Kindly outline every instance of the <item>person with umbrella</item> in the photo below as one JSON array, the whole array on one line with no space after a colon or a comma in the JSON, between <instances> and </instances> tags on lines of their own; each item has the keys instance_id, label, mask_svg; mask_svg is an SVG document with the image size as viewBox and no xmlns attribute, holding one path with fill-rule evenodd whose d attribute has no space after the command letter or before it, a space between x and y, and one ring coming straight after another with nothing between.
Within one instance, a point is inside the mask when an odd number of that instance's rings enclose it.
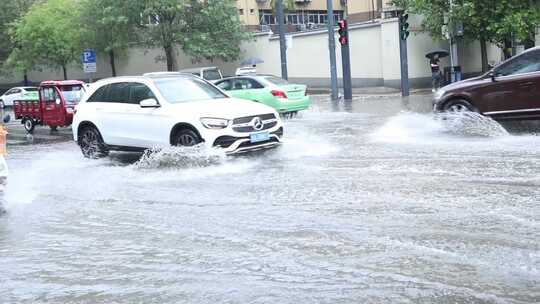
<instances>
[{"instance_id":1,"label":"person with umbrella","mask_svg":"<svg viewBox=\"0 0 540 304\"><path fill-rule=\"evenodd\" d=\"M426 58L428 58L429 59L432 76L432 92L434 92L440 88L442 79L442 74L440 66L440 58L444 58L444 57L448 56L448 52L444 50L435 50L426 54Z\"/></svg>"}]
</instances>

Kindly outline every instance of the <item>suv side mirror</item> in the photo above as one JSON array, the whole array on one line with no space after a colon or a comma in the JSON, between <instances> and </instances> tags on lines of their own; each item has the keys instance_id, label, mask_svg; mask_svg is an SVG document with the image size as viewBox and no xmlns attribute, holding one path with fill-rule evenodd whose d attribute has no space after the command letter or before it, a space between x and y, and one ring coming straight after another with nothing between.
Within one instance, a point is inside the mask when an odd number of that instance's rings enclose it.
<instances>
[{"instance_id":1,"label":"suv side mirror","mask_svg":"<svg viewBox=\"0 0 540 304\"><path fill-rule=\"evenodd\" d=\"M139 105L143 108L155 108L160 107L160 105L156 99L152 98L147 98L149 99L145 99L141 101L140 101Z\"/></svg>"}]
</instances>

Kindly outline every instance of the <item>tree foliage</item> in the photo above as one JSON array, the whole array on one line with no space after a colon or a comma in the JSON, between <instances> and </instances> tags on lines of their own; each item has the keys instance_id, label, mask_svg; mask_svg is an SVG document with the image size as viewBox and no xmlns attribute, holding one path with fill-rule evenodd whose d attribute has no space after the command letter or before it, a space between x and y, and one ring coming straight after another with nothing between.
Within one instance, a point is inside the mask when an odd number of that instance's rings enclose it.
<instances>
[{"instance_id":1,"label":"tree foliage","mask_svg":"<svg viewBox=\"0 0 540 304\"><path fill-rule=\"evenodd\" d=\"M141 26L145 29L142 33L143 40L150 46L163 48L168 71L172 71L175 67L175 45L179 44L187 55L197 58L232 60L237 58L240 52L239 45L242 41L248 39L249 35L242 29L240 21L236 13L235 0L206 1L194 0L145 0L144 4L143 17Z\"/></svg>"},{"instance_id":2,"label":"tree foliage","mask_svg":"<svg viewBox=\"0 0 540 304\"><path fill-rule=\"evenodd\" d=\"M424 30L428 32L434 37L440 39L444 38L441 30L446 18L450 23L450 29L457 23L463 24L465 39L476 40L483 40L497 44L500 48L504 48L508 41L515 40L525 41L534 37L535 32L540 24L540 0L534 0L450 0L393 0L395 5L403 8L412 13L422 15L423 19L422 25ZM454 3L451 8L450 2Z\"/></svg>"},{"instance_id":3,"label":"tree foliage","mask_svg":"<svg viewBox=\"0 0 540 304\"><path fill-rule=\"evenodd\" d=\"M93 48L101 53L109 55L112 69L115 75L115 56L124 54L132 42L141 42L152 47L161 47L164 51L168 70L173 70L175 55L178 45L189 56L198 59L211 59L234 60L239 57L241 42L250 38L250 34L244 29L236 13L236 0L67 0L38 0L24 15L23 7L35 0L11 0L0 2L0 17L7 15L8 10L12 16L11 23L3 22L0 26L0 42L4 42L10 47L3 47L0 51L0 61L7 56L9 64L19 70L29 70L38 65L48 65L54 67L61 67L64 71L64 77L67 77L66 68L68 64L79 59L80 54L84 48ZM21 12L15 15L14 11Z\"/></svg>"},{"instance_id":4,"label":"tree foliage","mask_svg":"<svg viewBox=\"0 0 540 304\"><path fill-rule=\"evenodd\" d=\"M234 0L222 0L220 1L210 1L201 7L190 25L191 29L183 38L181 42L183 51L188 55L197 59L220 59L226 61L237 60L240 54L240 42L250 39L251 35L246 32L236 13L236 6Z\"/></svg>"},{"instance_id":5,"label":"tree foliage","mask_svg":"<svg viewBox=\"0 0 540 304\"><path fill-rule=\"evenodd\" d=\"M125 0L85 0L81 2L81 43L84 48L94 48L99 53L109 56L113 76L116 76L115 57L124 55L129 47L129 43L134 40L134 28L140 17L133 8L133 1Z\"/></svg>"},{"instance_id":6,"label":"tree foliage","mask_svg":"<svg viewBox=\"0 0 540 304\"><path fill-rule=\"evenodd\" d=\"M495 44L502 49L506 57L512 56L510 47L513 41L520 41L528 45L534 40L534 36L540 24L540 0L410 0L393 0L394 5L405 9L409 12L421 15L423 19L422 24L423 30L430 33L436 39L445 39L441 28L446 22L448 29L451 33L457 24L463 24L463 40L480 40L482 61L482 67L484 71L488 69L486 42Z\"/></svg>"},{"instance_id":7,"label":"tree foliage","mask_svg":"<svg viewBox=\"0 0 540 304\"><path fill-rule=\"evenodd\" d=\"M295 9L296 7L296 5L295 0L282 0L283 2L284 12L286 13ZM277 16L277 0L271 0L270 2L270 6L274 15Z\"/></svg>"},{"instance_id":8,"label":"tree foliage","mask_svg":"<svg viewBox=\"0 0 540 304\"><path fill-rule=\"evenodd\" d=\"M15 45L12 40L10 36L10 30L12 23L25 14L35 0L12 0L8 1L0 1L0 61L0 66L4 65L5 62L14 49Z\"/></svg>"},{"instance_id":9,"label":"tree foliage","mask_svg":"<svg viewBox=\"0 0 540 304\"><path fill-rule=\"evenodd\" d=\"M62 67L64 74L64 78L67 78L66 68L68 64L78 58L80 51L80 35L79 16L80 8L77 1L67 0L48 0L48 1L37 3L32 6L26 15L15 22L11 32L11 40L16 46L16 50L12 52L8 60L18 68L25 70L36 64L46 64L55 67Z\"/></svg>"}]
</instances>

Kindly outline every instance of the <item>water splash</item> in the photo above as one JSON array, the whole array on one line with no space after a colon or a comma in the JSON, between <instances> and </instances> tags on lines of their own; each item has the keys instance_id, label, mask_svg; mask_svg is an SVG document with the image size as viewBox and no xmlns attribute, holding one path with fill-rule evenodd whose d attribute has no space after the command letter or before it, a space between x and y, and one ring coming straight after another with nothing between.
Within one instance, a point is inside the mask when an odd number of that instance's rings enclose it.
<instances>
[{"instance_id":1,"label":"water splash","mask_svg":"<svg viewBox=\"0 0 540 304\"><path fill-rule=\"evenodd\" d=\"M178 147L156 148L147 150L134 165L135 168L142 169L178 168L182 168L205 167L222 163L225 159L226 156L224 152L218 149L208 148L202 145L191 147Z\"/></svg>"},{"instance_id":2,"label":"water splash","mask_svg":"<svg viewBox=\"0 0 540 304\"><path fill-rule=\"evenodd\" d=\"M435 119L441 122L446 132L451 134L469 136L492 137L500 137L509 135L508 131L498 123L492 119L488 117L475 112L459 112L455 113L440 113L435 115Z\"/></svg>"},{"instance_id":3,"label":"water splash","mask_svg":"<svg viewBox=\"0 0 540 304\"><path fill-rule=\"evenodd\" d=\"M458 113L441 113L434 116L423 114L405 112L397 115L391 118L381 127L370 134L370 140L378 142L419 143L424 141L432 143L442 141L444 142L451 138L466 137L503 137L509 134L501 125L492 119L477 113L468 112Z\"/></svg>"}]
</instances>

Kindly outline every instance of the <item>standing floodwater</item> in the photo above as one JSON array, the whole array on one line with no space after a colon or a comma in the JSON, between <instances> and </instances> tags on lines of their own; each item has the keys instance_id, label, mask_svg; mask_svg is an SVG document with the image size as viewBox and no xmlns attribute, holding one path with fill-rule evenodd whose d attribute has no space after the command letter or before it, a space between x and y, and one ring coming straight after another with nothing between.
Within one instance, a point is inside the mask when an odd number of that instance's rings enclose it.
<instances>
[{"instance_id":1,"label":"standing floodwater","mask_svg":"<svg viewBox=\"0 0 540 304\"><path fill-rule=\"evenodd\" d=\"M388 98L334 105L321 100L310 110L286 122L284 146L276 150L243 157L227 157L219 152L195 148L157 150L138 161L139 155L117 154L102 160L84 160L76 144L66 141L11 146L9 155L10 181L5 193L6 215L0 218L0 303L487 303L540 303L540 137L528 134L507 133L494 122L475 118L436 117L421 110L430 106L425 100L412 100L403 106L400 100Z\"/></svg>"}]
</instances>

